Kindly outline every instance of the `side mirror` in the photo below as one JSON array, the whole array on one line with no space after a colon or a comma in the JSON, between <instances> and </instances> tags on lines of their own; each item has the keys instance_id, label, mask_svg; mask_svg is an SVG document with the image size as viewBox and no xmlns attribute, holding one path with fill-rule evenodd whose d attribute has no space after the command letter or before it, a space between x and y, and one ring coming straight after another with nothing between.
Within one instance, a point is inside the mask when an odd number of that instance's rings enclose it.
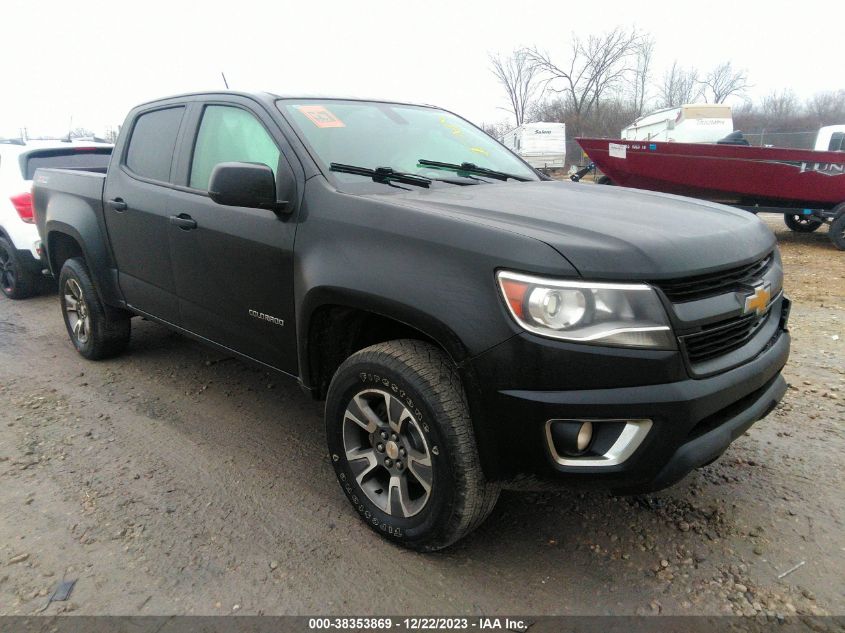
<instances>
[{"instance_id":1,"label":"side mirror","mask_svg":"<svg viewBox=\"0 0 845 633\"><path fill-rule=\"evenodd\" d=\"M272 170L266 165L258 163L236 162L225 162L215 166L210 177L208 194L210 198L215 202L221 205L268 209L278 214L283 213L288 209L289 205L287 201L278 201L277 196L275 178Z\"/></svg>"}]
</instances>

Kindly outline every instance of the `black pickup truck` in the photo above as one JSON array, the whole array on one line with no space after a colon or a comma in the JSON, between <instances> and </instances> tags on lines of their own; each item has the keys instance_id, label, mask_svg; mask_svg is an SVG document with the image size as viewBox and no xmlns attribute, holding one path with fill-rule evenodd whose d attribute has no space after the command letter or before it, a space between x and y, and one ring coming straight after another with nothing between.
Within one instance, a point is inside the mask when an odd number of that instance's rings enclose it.
<instances>
[{"instance_id":1,"label":"black pickup truck","mask_svg":"<svg viewBox=\"0 0 845 633\"><path fill-rule=\"evenodd\" d=\"M502 487L523 488L559 483L601 485L623 493L661 489L720 456L730 443L775 406L787 387L780 373L790 352L782 267L773 234L753 215L714 204L654 193L549 180L467 121L439 108L378 101L300 98L226 92L176 96L141 105L128 114L106 175L43 169L35 174L34 208L50 267L59 280L61 309L72 343L85 358L99 359L121 353L130 341L130 317L140 315L223 350L294 378L315 398L324 399L328 454L344 492L367 525L406 546L427 551L445 547L475 528L489 514Z\"/></svg>"}]
</instances>

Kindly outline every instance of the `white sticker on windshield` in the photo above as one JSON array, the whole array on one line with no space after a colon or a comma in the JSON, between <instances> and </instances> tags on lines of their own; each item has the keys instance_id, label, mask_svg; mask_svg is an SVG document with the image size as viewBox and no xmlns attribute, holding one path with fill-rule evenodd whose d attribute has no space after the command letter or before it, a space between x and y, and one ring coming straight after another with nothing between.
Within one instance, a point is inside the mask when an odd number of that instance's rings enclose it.
<instances>
[{"instance_id":1,"label":"white sticker on windshield","mask_svg":"<svg viewBox=\"0 0 845 633\"><path fill-rule=\"evenodd\" d=\"M621 144L609 143L608 149L610 157L626 159L626 153L627 145Z\"/></svg>"}]
</instances>

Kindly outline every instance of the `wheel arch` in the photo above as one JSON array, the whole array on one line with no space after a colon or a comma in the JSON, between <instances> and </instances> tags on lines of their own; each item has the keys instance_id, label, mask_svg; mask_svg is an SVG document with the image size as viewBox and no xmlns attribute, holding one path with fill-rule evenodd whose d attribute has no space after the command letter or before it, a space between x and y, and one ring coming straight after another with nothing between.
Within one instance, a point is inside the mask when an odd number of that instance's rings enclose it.
<instances>
[{"instance_id":1,"label":"wheel arch","mask_svg":"<svg viewBox=\"0 0 845 633\"><path fill-rule=\"evenodd\" d=\"M57 279L65 260L74 257L80 257L84 260L94 282L94 288L103 304L123 307L123 302L117 291L116 280L110 278L109 273L112 269L107 266L108 259L105 250L105 244L97 244L92 248L88 240L84 239L78 230L73 226L64 222L52 220L45 227L46 237L45 242L47 253L47 261L51 272Z\"/></svg>"},{"instance_id":2,"label":"wheel arch","mask_svg":"<svg viewBox=\"0 0 845 633\"><path fill-rule=\"evenodd\" d=\"M468 350L455 332L444 323L413 307L358 291L333 287L315 288L305 296L299 315L298 340L300 381L315 399L324 399L331 378L339 365L354 352L374 344L400 338L411 338L429 342L443 351L454 365L463 383L464 392L472 415L472 424L483 470L490 480L496 480L499 470L495 462L498 449L494 431L483 422L480 384L471 364L464 362L469 356ZM380 329L377 335L373 335L373 328Z\"/></svg>"},{"instance_id":3,"label":"wheel arch","mask_svg":"<svg viewBox=\"0 0 845 633\"><path fill-rule=\"evenodd\" d=\"M467 351L458 337L447 325L411 306L355 290L333 287L313 288L304 299L299 317L299 358L300 376L304 386L318 398L322 398L336 367L351 354L370 345L398 338L411 338L428 341L443 350L458 368L467 355ZM333 351L333 357L326 357L327 350Z\"/></svg>"}]
</instances>

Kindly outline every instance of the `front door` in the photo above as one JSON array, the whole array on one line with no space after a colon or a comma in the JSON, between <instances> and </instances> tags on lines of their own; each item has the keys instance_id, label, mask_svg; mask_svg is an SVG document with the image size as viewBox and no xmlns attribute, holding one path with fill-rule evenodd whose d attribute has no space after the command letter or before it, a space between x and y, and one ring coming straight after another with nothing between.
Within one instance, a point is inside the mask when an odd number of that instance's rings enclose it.
<instances>
[{"instance_id":1,"label":"front door","mask_svg":"<svg viewBox=\"0 0 845 633\"><path fill-rule=\"evenodd\" d=\"M186 190L173 191L170 214L175 218L170 226L170 242L183 327L194 333L291 374L297 373L293 286L293 252L295 216L281 219L269 210L224 206L213 202L207 195L209 178L214 167L221 162L254 162L269 165L277 176L280 162L286 160L267 129L253 112L235 105L210 104L204 106L193 144Z\"/></svg>"}]
</instances>

